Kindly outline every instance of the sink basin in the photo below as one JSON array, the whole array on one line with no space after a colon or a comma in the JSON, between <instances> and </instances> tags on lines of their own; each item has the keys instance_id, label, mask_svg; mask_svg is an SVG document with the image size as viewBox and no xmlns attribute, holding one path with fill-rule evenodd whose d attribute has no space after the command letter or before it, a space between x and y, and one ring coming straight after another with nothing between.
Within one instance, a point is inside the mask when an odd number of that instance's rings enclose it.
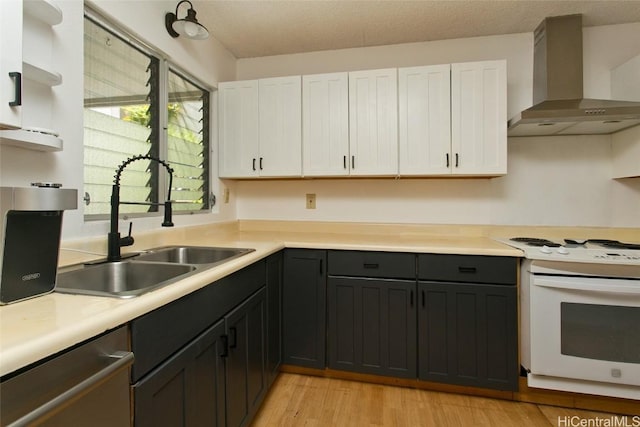
<instances>
[{"instance_id":1,"label":"sink basin","mask_svg":"<svg viewBox=\"0 0 640 427\"><path fill-rule=\"evenodd\" d=\"M239 257L254 251L254 249L218 247L182 246L169 246L150 250L150 252L139 255L136 259L142 261L164 262L168 263L187 264L212 264L217 265Z\"/></svg>"},{"instance_id":2,"label":"sink basin","mask_svg":"<svg viewBox=\"0 0 640 427\"><path fill-rule=\"evenodd\" d=\"M87 266L83 268L57 274L55 292L64 293L131 298L169 284L196 270L197 266L193 265L145 262L135 261L121 261Z\"/></svg>"}]
</instances>

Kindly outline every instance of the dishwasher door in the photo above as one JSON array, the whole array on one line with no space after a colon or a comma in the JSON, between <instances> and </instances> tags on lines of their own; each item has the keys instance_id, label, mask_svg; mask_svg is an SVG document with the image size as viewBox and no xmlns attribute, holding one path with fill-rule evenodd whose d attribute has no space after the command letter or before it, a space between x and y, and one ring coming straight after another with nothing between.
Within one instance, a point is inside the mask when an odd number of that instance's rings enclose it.
<instances>
[{"instance_id":1,"label":"dishwasher door","mask_svg":"<svg viewBox=\"0 0 640 427\"><path fill-rule=\"evenodd\" d=\"M14 375L10 374L0 382L0 426L77 426L108 427L127 426L131 425L129 379L129 369L133 361L133 353L129 352L127 330L124 326L75 347Z\"/></svg>"}]
</instances>

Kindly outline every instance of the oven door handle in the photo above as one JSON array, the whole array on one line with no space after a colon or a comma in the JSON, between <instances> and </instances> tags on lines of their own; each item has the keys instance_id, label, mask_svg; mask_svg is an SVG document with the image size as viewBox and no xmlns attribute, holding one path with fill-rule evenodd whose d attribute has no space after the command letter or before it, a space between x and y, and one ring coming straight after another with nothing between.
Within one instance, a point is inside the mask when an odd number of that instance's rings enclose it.
<instances>
[{"instance_id":1,"label":"oven door handle","mask_svg":"<svg viewBox=\"0 0 640 427\"><path fill-rule=\"evenodd\" d=\"M612 294L640 295L640 281L630 280L612 280L616 283L604 283L604 279L594 280L595 279L573 278L552 279L539 278L535 278L533 282L534 286L557 289L593 292Z\"/></svg>"}]
</instances>

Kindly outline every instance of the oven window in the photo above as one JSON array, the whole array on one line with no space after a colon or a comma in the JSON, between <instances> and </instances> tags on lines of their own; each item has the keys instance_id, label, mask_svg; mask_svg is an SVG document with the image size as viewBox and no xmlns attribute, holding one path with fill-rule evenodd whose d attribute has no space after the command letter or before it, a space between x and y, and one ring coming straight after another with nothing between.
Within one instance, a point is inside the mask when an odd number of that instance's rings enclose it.
<instances>
[{"instance_id":1,"label":"oven window","mask_svg":"<svg viewBox=\"0 0 640 427\"><path fill-rule=\"evenodd\" d=\"M634 307L571 303L562 302L561 307L561 354L599 360L630 363L640 363L640 308Z\"/></svg>"}]
</instances>

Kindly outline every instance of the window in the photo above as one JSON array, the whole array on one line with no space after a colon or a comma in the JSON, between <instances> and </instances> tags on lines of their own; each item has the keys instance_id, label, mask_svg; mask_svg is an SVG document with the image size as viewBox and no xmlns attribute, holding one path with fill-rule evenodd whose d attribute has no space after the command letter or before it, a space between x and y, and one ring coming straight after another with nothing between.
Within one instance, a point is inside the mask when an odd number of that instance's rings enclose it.
<instances>
[{"instance_id":1,"label":"window","mask_svg":"<svg viewBox=\"0 0 640 427\"><path fill-rule=\"evenodd\" d=\"M168 120L168 148L167 159L174 170L174 176L172 194L177 203L173 206L176 211L185 210L189 211L200 210L207 208L208 182L208 168L204 166L209 164L208 145L202 142L209 140L209 126L208 113L203 116L202 111L209 111L208 98L208 93L195 85L187 79L173 70L169 70L168 81L169 85Z\"/></svg>"},{"instance_id":2,"label":"window","mask_svg":"<svg viewBox=\"0 0 640 427\"><path fill-rule=\"evenodd\" d=\"M85 17L84 44L84 169L85 191L89 193L92 202L85 208L85 219L104 219L110 213L110 196L116 170L125 160L135 155L150 155L168 162L174 171L171 191L174 211L207 211L209 206L209 91L165 60L157 53L106 25L89 12ZM158 215L158 204L164 202L169 180L165 168L152 161L138 160L130 164L121 175L120 199L125 202L120 207L120 212L130 215Z\"/></svg>"}]
</instances>

